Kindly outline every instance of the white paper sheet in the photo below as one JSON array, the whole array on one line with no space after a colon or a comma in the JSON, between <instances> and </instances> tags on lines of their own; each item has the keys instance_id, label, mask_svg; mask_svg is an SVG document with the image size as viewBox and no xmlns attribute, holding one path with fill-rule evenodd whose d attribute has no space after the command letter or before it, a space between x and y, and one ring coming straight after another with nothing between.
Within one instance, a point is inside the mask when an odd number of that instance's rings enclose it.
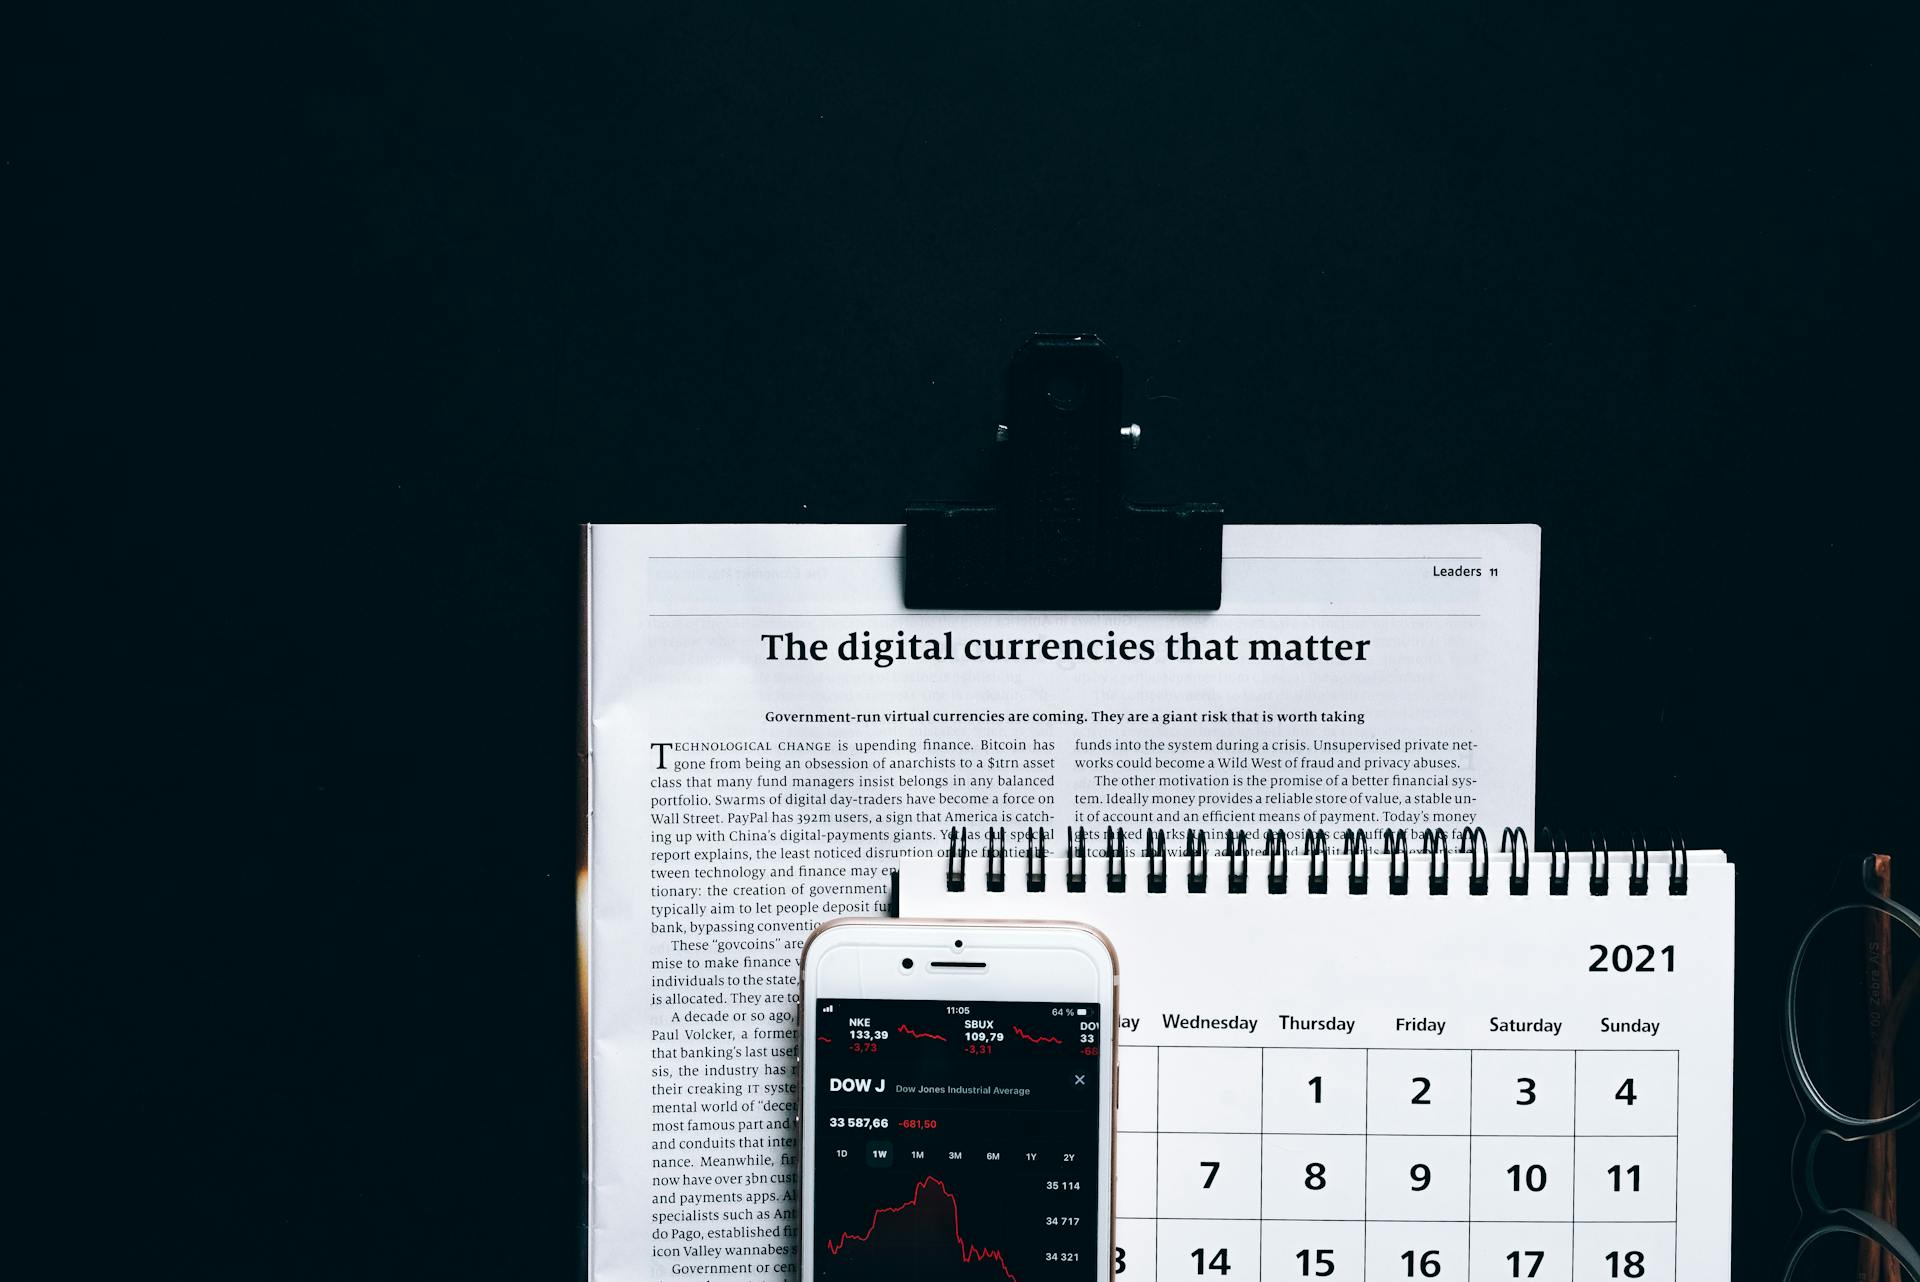
<instances>
[{"instance_id":1,"label":"white paper sheet","mask_svg":"<svg viewBox=\"0 0 1920 1282\"><path fill-rule=\"evenodd\" d=\"M597 1278L755 1275L789 1263L795 1166L789 1067L798 948L822 920L881 908L886 868L943 850L951 827L1050 828L1056 844L1066 827L1359 828L1532 824L1540 534L1535 526L1229 527L1217 614L907 613L900 608L898 527L595 527L589 549L591 1273Z\"/></svg>"}]
</instances>

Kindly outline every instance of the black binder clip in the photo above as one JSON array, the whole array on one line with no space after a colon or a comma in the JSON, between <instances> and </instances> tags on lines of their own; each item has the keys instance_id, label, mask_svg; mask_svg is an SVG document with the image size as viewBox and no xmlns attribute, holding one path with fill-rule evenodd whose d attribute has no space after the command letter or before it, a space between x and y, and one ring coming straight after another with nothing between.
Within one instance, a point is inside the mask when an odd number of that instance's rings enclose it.
<instances>
[{"instance_id":1,"label":"black binder clip","mask_svg":"<svg viewBox=\"0 0 1920 1282\"><path fill-rule=\"evenodd\" d=\"M1564 896L1568 894L1571 874L1571 853L1564 835L1550 831L1547 835L1549 848L1549 896Z\"/></svg>"},{"instance_id":2,"label":"black binder clip","mask_svg":"<svg viewBox=\"0 0 1920 1282\"><path fill-rule=\"evenodd\" d=\"M1147 873L1147 892L1153 894L1164 894L1167 888L1167 862L1165 829L1146 829L1145 834L1145 854Z\"/></svg>"},{"instance_id":3,"label":"black binder clip","mask_svg":"<svg viewBox=\"0 0 1920 1282\"><path fill-rule=\"evenodd\" d=\"M1390 895L1403 896L1408 893L1410 877L1410 863L1407 833L1403 830L1389 830L1383 831L1383 846L1388 862Z\"/></svg>"},{"instance_id":4,"label":"black binder clip","mask_svg":"<svg viewBox=\"0 0 1920 1282\"><path fill-rule=\"evenodd\" d=\"M1285 894L1287 890L1289 851L1285 832L1278 830L1267 830L1265 836L1265 853L1268 860L1267 882L1269 894Z\"/></svg>"},{"instance_id":5,"label":"black binder clip","mask_svg":"<svg viewBox=\"0 0 1920 1282\"><path fill-rule=\"evenodd\" d=\"M1308 893L1312 895L1325 895L1328 889L1330 855L1329 838L1325 830L1309 830L1304 834L1303 841L1308 863Z\"/></svg>"},{"instance_id":6,"label":"black binder clip","mask_svg":"<svg viewBox=\"0 0 1920 1282\"><path fill-rule=\"evenodd\" d=\"M1235 832L1229 829L1226 835L1226 856L1228 872L1228 894L1246 894L1248 889L1250 860L1248 834L1243 830L1239 831L1236 844Z\"/></svg>"},{"instance_id":7,"label":"black binder clip","mask_svg":"<svg viewBox=\"0 0 1920 1282\"><path fill-rule=\"evenodd\" d=\"M1650 853L1643 835L1633 832L1629 837L1629 879L1628 888L1630 896L1645 896L1648 892L1650 877Z\"/></svg>"},{"instance_id":8,"label":"black binder clip","mask_svg":"<svg viewBox=\"0 0 1920 1282\"><path fill-rule=\"evenodd\" d=\"M984 857L986 871L985 878L987 892L1004 893L1006 877L1006 832L1004 826L996 830L990 826L986 829L986 845Z\"/></svg>"},{"instance_id":9,"label":"black binder clip","mask_svg":"<svg viewBox=\"0 0 1920 1282\"><path fill-rule=\"evenodd\" d=\"M1187 889L1189 894L1205 894L1207 886L1208 854L1205 831L1188 829L1186 839L1187 873Z\"/></svg>"},{"instance_id":10,"label":"black binder clip","mask_svg":"<svg viewBox=\"0 0 1920 1282\"><path fill-rule=\"evenodd\" d=\"M1505 827L1503 831L1501 853L1511 855L1509 878L1509 894L1515 896L1524 896L1528 894L1530 883L1530 842L1524 827Z\"/></svg>"},{"instance_id":11,"label":"black binder clip","mask_svg":"<svg viewBox=\"0 0 1920 1282\"><path fill-rule=\"evenodd\" d=\"M1460 843L1469 860L1469 894L1473 896L1484 896L1489 892L1491 847L1486 832L1481 827L1467 827L1462 830Z\"/></svg>"},{"instance_id":12,"label":"black binder clip","mask_svg":"<svg viewBox=\"0 0 1920 1282\"><path fill-rule=\"evenodd\" d=\"M1687 846L1683 837L1674 833L1670 838L1670 845L1672 858L1669 871L1668 892L1669 896L1683 896L1687 894L1688 886L1688 871Z\"/></svg>"},{"instance_id":13,"label":"black binder clip","mask_svg":"<svg viewBox=\"0 0 1920 1282\"><path fill-rule=\"evenodd\" d=\"M1120 362L1097 336L1035 334L1014 354L1007 373L1005 417L997 447L1003 462L997 499L984 503L922 502L907 506L902 594L909 609L1214 610L1220 605L1223 510L1217 503L1138 504L1124 498L1123 471L1141 429L1122 418Z\"/></svg>"},{"instance_id":14,"label":"black binder clip","mask_svg":"<svg viewBox=\"0 0 1920 1282\"><path fill-rule=\"evenodd\" d=\"M1425 829L1423 833L1423 853L1429 858L1428 895L1444 896L1448 893L1450 873L1450 863L1446 833L1441 829Z\"/></svg>"},{"instance_id":15,"label":"black binder clip","mask_svg":"<svg viewBox=\"0 0 1920 1282\"><path fill-rule=\"evenodd\" d=\"M1124 893L1126 889L1125 842L1124 829L1109 826L1107 830L1106 851L1106 885L1109 893Z\"/></svg>"},{"instance_id":16,"label":"black binder clip","mask_svg":"<svg viewBox=\"0 0 1920 1282\"><path fill-rule=\"evenodd\" d=\"M1087 885L1086 831L1083 824L1077 831L1077 841L1075 830L1069 828L1065 859L1067 892L1072 893L1085 893Z\"/></svg>"},{"instance_id":17,"label":"black binder clip","mask_svg":"<svg viewBox=\"0 0 1920 1282\"><path fill-rule=\"evenodd\" d=\"M965 888L966 834L965 828L952 828L950 832L949 849L947 853L946 876L946 885L949 892L962 892Z\"/></svg>"},{"instance_id":18,"label":"black binder clip","mask_svg":"<svg viewBox=\"0 0 1920 1282\"><path fill-rule=\"evenodd\" d=\"M1027 831L1027 861L1026 888L1029 892L1040 893L1045 891L1045 841L1046 831L1043 827L1038 831L1037 844L1035 831L1031 826Z\"/></svg>"},{"instance_id":19,"label":"black binder clip","mask_svg":"<svg viewBox=\"0 0 1920 1282\"><path fill-rule=\"evenodd\" d=\"M1368 890L1369 860L1368 839L1364 830L1347 829L1343 837L1344 853L1349 863L1348 890L1349 895L1365 895Z\"/></svg>"},{"instance_id":20,"label":"black binder clip","mask_svg":"<svg viewBox=\"0 0 1920 1282\"><path fill-rule=\"evenodd\" d=\"M1590 861L1589 892L1591 896L1602 897L1607 896L1610 886L1610 852L1603 834L1593 834L1590 838Z\"/></svg>"}]
</instances>

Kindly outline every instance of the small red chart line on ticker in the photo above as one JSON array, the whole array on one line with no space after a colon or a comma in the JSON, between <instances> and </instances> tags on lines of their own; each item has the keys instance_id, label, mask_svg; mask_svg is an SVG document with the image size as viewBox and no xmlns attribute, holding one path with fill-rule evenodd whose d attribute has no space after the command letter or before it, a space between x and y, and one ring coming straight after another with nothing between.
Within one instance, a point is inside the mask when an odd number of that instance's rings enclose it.
<instances>
[{"instance_id":1,"label":"small red chart line on ticker","mask_svg":"<svg viewBox=\"0 0 1920 1282\"><path fill-rule=\"evenodd\" d=\"M975 1246L967 1242L961 1234L958 1200L938 1177L926 1176L917 1183L909 1200L899 1205L876 1209L865 1233L846 1232L835 1238L827 1238L826 1245L830 1254L837 1256L849 1242L868 1243L880 1225L882 1217L907 1211L918 1205L922 1194L930 1188L936 1189L952 1208L954 1239L959 1249L962 1263L991 1261L998 1266L1008 1282L1018 1282L998 1249Z\"/></svg>"},{"instance_id":2,"label":"small red chart line on ticker","mask_svg":"<svg viewBox=\"0 0 1920 1282\"><path fill-rule=\"evenodd\" d=\"M1037 1036L1029 1034L1016 1025L1012 1027L1017 1036L1030 1043L1059 1045L1063 1044L1060 1038L1045 1035Z\"/></svg>"},{"instance_id":3,"label":"small red chart line on ticker","mask_svg":"<svg viewBox=\"0 0 1920 1282\"><path fill-rule=\"evenodd\" d=\"M945 1041L946 1039L942 1034L923 1032L912 1029L904 1023L899 1026L897 1031L915 1038Z\"/></svg>"}]
</instances>

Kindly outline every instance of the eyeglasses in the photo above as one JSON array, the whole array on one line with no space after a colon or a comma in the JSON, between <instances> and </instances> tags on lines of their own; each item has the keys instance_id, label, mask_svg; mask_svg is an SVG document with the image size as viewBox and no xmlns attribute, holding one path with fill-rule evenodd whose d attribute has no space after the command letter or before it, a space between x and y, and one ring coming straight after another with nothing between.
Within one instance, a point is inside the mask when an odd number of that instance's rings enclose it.
<instances>
[{"instance_id":1,"label":"eyeglasses","mask_svg":"<svg viewBox=\"0 0 1920 1282\"><path fill-rule=\"evenodd\" d=\"M1786 996L1784 1050L1804 1120L1794 1143L1792 1171L1802 1219L1784 1275L1788 1282L1920 1282L1920 1252L1898 1227L1896 1133L1920 1116L1920 1014L1912 1011L1920 997L1920 916L1890 898L1891 859L1873 855L1862 864L1862 895L1822 915L1807 931L1796 950ZM1829 1205L1821 1189L1853 1191L1854 1205Z\"/></svg>"}]
</instances>

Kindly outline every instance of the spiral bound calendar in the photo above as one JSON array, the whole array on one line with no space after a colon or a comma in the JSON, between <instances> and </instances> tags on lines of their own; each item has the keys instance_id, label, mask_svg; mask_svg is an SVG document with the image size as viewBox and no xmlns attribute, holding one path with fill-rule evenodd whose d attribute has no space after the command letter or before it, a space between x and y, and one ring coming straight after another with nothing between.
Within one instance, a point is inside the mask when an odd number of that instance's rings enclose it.
<instances>
[{"instance_id":1,"label":"spiral bound calendar","mask_svg":"<svg viewBox=\"0 0 1920 1282\"><path fill-rule=\"evenodd\" d=\"M1734 867L1717 851L1530 852L1512 829L1497 852L1473 829L1463 840L1438 833L1369 850L1356 833L1335 854L1324 834L1249 836L1189 834L1170 857L1165 834L1123 834L1089 859L1083 833L1061 853L1008 856L1005 834L901 870L902 916L1081 920L1108 934L1120 961L1115 1267L1120 1282L1184 1279L1463 1279L1469 1282L1721 1282L1729 1277Z\"/></svg>"}]
</instances>

